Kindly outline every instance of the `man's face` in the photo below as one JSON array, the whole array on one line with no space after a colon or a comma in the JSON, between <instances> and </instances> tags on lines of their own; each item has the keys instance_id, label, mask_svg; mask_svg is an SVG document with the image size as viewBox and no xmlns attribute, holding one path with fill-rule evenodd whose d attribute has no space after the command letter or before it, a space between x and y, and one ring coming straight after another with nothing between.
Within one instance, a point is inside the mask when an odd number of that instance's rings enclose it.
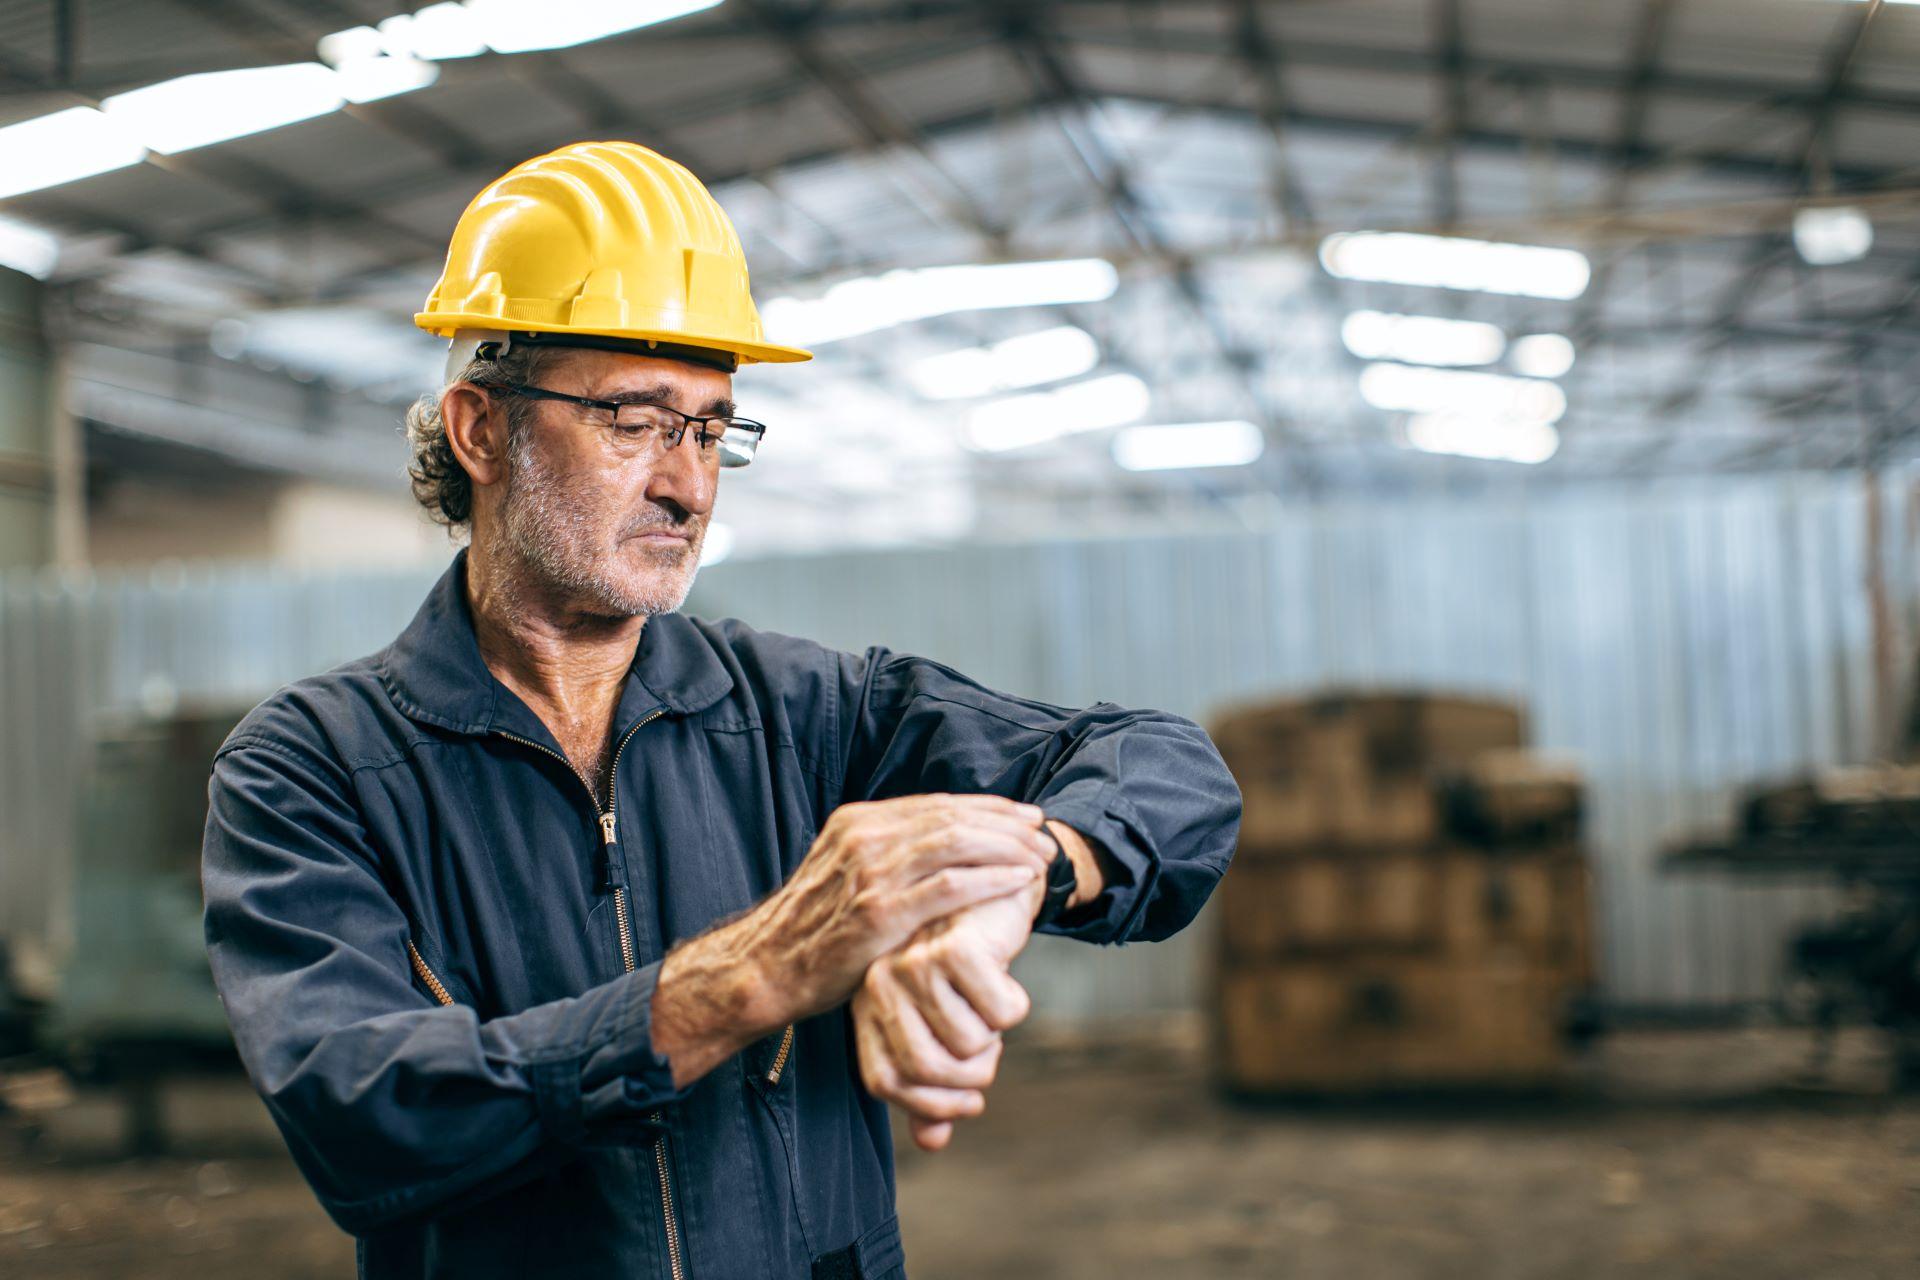
<instances>
[{"instance_id":1,"label":"man's face","mask_svg":"<svg viewBox=\"0 0 1920 1280\"><path fill-rule=\"evenodd\" d=\"M591 613L624 618L679 609L691 588L716 494L718 457L703 460L691 428L671 450L655 439L643 446L619 437L604 411L550 401L534 401L527 429L510 453L501 527L508 546L552 591ZM674 360L591 350L568 350L549 362L534 384L553 391L595 399L659 403L696 415L732 414L730 374Z\"/></svg>"}]
</instances>

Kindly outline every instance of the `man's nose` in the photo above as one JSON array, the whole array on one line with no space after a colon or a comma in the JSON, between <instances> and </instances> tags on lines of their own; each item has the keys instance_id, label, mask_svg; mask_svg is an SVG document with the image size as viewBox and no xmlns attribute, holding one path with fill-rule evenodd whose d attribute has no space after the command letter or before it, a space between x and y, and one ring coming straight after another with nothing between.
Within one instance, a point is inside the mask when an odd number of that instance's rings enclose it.
<instances>
[{"instance_id":1,"label":"man's nose","mask_svg":"<svg viewBox=\"0 0 1920 1280\"><path fill-rule=\"evenodd\" d=\"M697 428L689 426L678 442L669 447L662 447L652 463L646 492L649 497L671 499L693 514L705 514L711 510L717 486L717 470L706 460L697 438Z\"/></svg>"}]
</instances>

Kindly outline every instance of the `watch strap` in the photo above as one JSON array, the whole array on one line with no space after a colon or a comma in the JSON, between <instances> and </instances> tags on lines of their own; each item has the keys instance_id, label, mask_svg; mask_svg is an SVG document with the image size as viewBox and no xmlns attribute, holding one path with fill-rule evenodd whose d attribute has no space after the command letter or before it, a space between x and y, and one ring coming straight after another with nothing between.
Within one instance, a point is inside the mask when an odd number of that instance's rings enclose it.
<instances>
[{"instance_id":1,"label":"watch strap","mask_svg":"<svg viewBox=\"0 0 1920 1280\"><path fill-rule=\"evenodd\" d=\"M1034 922L1035 927L1051 923L1064 913L1068 902L1077 888L1077 875L1072 862L1058 836L1043 824L1042 829L1056 846L1056 855L1048 867L1046 891Z\"/></svg>"}]
</instances>

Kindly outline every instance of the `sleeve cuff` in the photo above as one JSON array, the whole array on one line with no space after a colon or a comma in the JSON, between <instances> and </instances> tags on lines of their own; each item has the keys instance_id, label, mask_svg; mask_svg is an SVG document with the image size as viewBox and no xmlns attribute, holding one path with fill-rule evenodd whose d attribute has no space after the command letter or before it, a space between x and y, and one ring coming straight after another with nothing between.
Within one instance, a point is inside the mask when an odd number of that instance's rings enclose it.
<instances>
[{"instance_id":1,"label":"sleeve cuff","mask_svg":"<svg viewBox=\"0 0 1920 1280\"><path fill-rule=\"evenodd\" d=\"M618 978L615 985L621 986L619 1019L615 1032L570 1063L573 1112L578 1118L574 1137L587 1137L588 1128L626 1130L640 1113L681 1100L693 1087L675 1088L671 1063L653 1044L651 1033L651 1004L662 963L657 961ZM564 1116L550 1127L562 1132L569 1126ZM543 1101L543 1120L548 1109Z\"/></svg>"},{"instance_id":2,"label":"sleeve cuff","mask_svg":"<svg viewBox=\"0 0 1920 1280\"><path fill-rule=\"evenodd\" d=\"M1159 872L1158 860L1149 852L1125 799L1110 787L1086 798L1067 796L1041 802L1046 818L1064 823L1111 856L1109 879L1099 894L1061 914L1055 921L1036 927L1036 932L1104 944L1121 944L1132 934L1139 915L1151 897Z\"/></svg>"}]
</instances>

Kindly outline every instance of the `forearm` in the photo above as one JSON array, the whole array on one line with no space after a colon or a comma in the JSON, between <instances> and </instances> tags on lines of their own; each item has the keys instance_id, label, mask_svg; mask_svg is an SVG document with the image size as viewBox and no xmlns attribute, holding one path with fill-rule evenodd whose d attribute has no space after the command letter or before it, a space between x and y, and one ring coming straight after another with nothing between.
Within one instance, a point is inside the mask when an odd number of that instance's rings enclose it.
<instances>
[{"instance_id":1,"label":"forearm","mask_svg":"<svg viewBox=\"0 0 1920 1280\"><path fill-rule=\"evenodd\" d=\"M704 933L672 949L665 959L650 1003L653 1046L671 1064L674 1086L682 1089L758 1039L783 1025L786 1019L751 949L752 930L744 918Z\"/></svg>"}]
</instances>

